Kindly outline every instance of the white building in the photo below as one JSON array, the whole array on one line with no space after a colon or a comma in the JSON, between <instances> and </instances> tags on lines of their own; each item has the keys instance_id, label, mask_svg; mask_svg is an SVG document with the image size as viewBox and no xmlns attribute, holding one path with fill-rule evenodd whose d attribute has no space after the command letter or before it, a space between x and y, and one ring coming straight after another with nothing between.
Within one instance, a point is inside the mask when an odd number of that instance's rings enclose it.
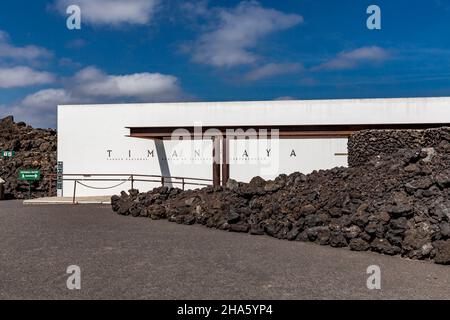
<instances>
[{"instance_id":1,"label":"white building","mask_svg":"<svg viewBox=\"0 0 450 320\"><path fill-rule=\"evenodd\" d=\"M291 173L297 171L308 173L316 169L323 169L347 165L347 138L354 131L371 128L425 128L450 124L450 98L410 98L406 99L371 99L337 100L227 102L152 103L136 104L80 105L58 105L58 157L59 173L58 194L68 196L73 194L75 183L77 196L114 194L130 189L132 179L134 187L142 191L161 185L161 179L166 184L181 187L182 180L172 177L183 177L196 178L184 180L186 188L198 187L198 184L220 184L231 178L241 181L248 181L253 177L259 175L265 178L273 178L282 173ZM170 139L175 135L183 141Z\"/></svg>"}]
</instances>

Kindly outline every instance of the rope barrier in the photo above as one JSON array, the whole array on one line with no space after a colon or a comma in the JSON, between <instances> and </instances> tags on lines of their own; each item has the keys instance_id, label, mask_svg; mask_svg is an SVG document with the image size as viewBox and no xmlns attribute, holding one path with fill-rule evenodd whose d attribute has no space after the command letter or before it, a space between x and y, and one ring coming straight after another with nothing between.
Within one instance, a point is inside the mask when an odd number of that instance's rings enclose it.
<instances>
[{"instance_id":1,"label":"rope barrier","mask_svg":"<svg viewBox=\"0 0 450 320\"><path fill-rule=\"evenodd\" d=\"M134 182L161 182L162 185L173 183L176 184L178 183L182 185L182 188L184 191L185 185L189 185L208 186L209 184L186 182L185 179L189 180L200 181L211 181L207 179L202 179L182 177L169 177L153 175L144 175L140 174L134 175L130 175L128 179L85 179L85 177L102 176L127 176L124 174L66 174L66 176L84 176L84 178L76 179L60 179L63 181L74 181L73 194L73 204L76 204L76 191L77 183L87 188L97 190L107 190L116 188L130 181L132 190ZM80 181L122 181L116 185L105 187L96 187L88 185ZM51 194L52 189L51 187L53 181L58 181L58 174L51 173L46 175L49 175L43 178L50 180L50 190L49 194ZM161 178L161 181L138 179L143 177ZM139 177L137 179L133 177ZM182 181L175 181L180 180Z\"/></svg>"},{"instance_id":2,"label":"rope barrier","mask_svg":"<svg viewBox=\"0 0 450 320\"><path fill-rule=\"evenodd\" d=\"M116 185L109 187L95 187L89 186L79 181L76 181L76 182L85 187L92 189L102 190L111 189L118 187L121 185L125 184L127 182L131 180L129 179L128 179Z\"/></svg>"}]
</instances>

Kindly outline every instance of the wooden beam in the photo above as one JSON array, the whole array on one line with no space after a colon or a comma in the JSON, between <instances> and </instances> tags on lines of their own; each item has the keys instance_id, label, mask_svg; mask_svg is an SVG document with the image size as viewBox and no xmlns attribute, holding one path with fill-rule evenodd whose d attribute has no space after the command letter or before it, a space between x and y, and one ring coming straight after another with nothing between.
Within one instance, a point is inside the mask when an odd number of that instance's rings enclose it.
<instances>
[{"instance_id":1,"label":"wooden beam","mask_svg":"<svg viewBox=\"0 0 450 320\"><path fill-rule=\"evenodd\" d=\"M325 137L346 137L357 131L371 129L425 129L446 126L450 126L450 123L401 123L383 124L369 124L309 125L259 125L251 126L247 125L239 126L235 125L231 126L205 126L197 128L192 126L176 127L127 127L130 131L130 137L154 139L158 138L163 139L168 139L173 137L173 133L176 132L175 136L179 138L185 138L200 137L209 138L217 135L218 131L222 136L226 136L228 130L234 131L235 136L244 138L256 134L262 130L266 130L270 137L271 130L278 130L280 138Z\"/></svg>"}]
</instances>

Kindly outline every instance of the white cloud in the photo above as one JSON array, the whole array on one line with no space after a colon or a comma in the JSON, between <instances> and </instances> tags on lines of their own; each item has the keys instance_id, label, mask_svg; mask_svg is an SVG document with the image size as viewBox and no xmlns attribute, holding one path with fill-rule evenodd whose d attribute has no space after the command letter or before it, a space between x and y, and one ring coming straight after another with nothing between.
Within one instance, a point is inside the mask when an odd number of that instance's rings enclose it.
<instances>
[{"instance_id":1,"label":"white cloud","mask_svg":"<svg viewBox=\"0 0 450 320\"><path fill-rule=\"evenodd\" d=\"M210 20L212 26L209 30L204 32L190 48L193 61L197 63L212 65L218 67L229 67L239 65L252 64L259 58L254 50L263 38L275 32L287 29L303 22L303 17L296 14L288 14L272 9L265 8L255 1L243 1L234 8L230 9L224 8L211 9L205 13L206 19ZM196 10L201 13L206 10Z\"/></svg>"},{"instance_id":2,"label":"white cloud","mask_svg":"<svg viewBox=\"0 0 450 320\"><path fill-rule=\"evenodd\" d=\"M178 80L175 76L156 73L148 73L148 72L123 75L109 75L94 67L87 67L78 72L73 78L74 91L77 96L96 98L135 98L140 100L153 101L165 101L178 100L183 92L178 84Z\"/></svg>"},{"instance_id":3,"label":"white cloud","mask_svg":"<svg viewBox=\"0 0 450 320\"><path fill-rule=\"evenodd\" d=\"M318 66L313 68L313 70L339 70L352 69L357 67L362 64L373 63L379 63L383 62L388 59L390 55L388 51L382 48L375 46L369 47L364 47L351 51L345 51L340 53L334 58Z\"/></svg>"},{"instance_id":4,"label":"white cloud","mask_svg":"<svg viewBox=\"0 0 450 320\"><path fill-rule=\"evenodd\" d=\"M140 73L121 75L109 75L95 67L87 67L78 72L72 77L65 79L63 88L53 88L40 90L25 97L10 107L3 107L0 113L7 114L14 114L16 118L27 122L35 126L45 127L50 126L55 126L56 122L56 105L61 104L92 103L119 102L126 102L137 101L141 102L176 101L190 99L181 89L175 76L156 73Z\"/></svg>"},{"instance_id":5,"label":"white cloud","mask_svg":"<svg viewBox=\"0 0 450 320\"><path fill-rule=\"evenodd\" d=\"M191 18L204 17L208 15L209 14L208 1L206 0L197 0L193 2L188 2L188 1L180 3L180 7L183 12L183 16L186 17Z\"/></svg>"},{"instance_id":6,"label":"white cloud","mask_svg":"<svg viewBox=\"0 0 450 320\"><path fill-rule=\"evenodd\" d=\"M54 77L51 73L39 71L34 70L28 67L22 66L16 66L18 67L4 68L0 68L0 88L5 88L24 87L34 85L48 84L54 81Z\"/></svg>"},{"instance_id":7,"label":"white cloud","mask_svg":"<svg viewBox=\"0 0 450 320\"><path fill-rule=\"evenodd\" d=\"M32 45L22 46L24 47L16 46L10 43L9 35L5 32L0 30L0 61L7 59L13 61L33 61L37 59L44 58L48 58L52 56L51 52L44 48Z\"/></svg>"},{"instance_id":8,"label":"white cloud","mask_svg":"<svg viewBox=\"0 0 450 320\"><path fill-rule=\"evenodd\" d=\"M69 68L79 68L83 65L82 64L71 59L72 58L63 57L58 60L58 65L62 67Z\"/></svg>"},{"instance_id":9,"label":"white cloud","mask_svg":"<svg viewBox=\"0 0 450 320\"><path fill-rule=\"evenodd\" d=\"M26 106L29 108L39 108L40 110L50 108L53 110L53 107L59 104L67 104L73 101L71 94L64 89L43 89L27 96L22 100L21 104Z\"/></svg>"},{"instance_id":10,"label":"white cloud","mask_svg":"<svg viewBox=\"0 0 450 320\"><path fill-rule=\"evenodd\" d=\"M71 103L76 101L66 89L43 89L27 96L18 103L8 108L4 107L4 111L0 113L11 114L17 119L21 121L24 121L36 127L55 127L56 121L56 106L59 104Z\"/></svg>"},{"instance_id":11,"label":"white cloud","mask_svg":"<svg viewBox=\"0 0 450 320\"><path fill-rule=\"evenodd\" d=\"M56 6L60 13L66 16L66 8L70 5L78 5L81 10L81 18L82 24L85 23L92 25L111 25L116 26L124 24L134 24L143 25L149 23L158 7L160 0L56 0Z\"/></svg>"},{"instance_id":12,"label":"white cloud","mask_svg":"<svg viewBox=\"0 0 450 320\"><path fill-rule=\"evenodd\" d=\"M296 73L303 70L303 66L298 63L270 63L264 65L249 72L244 78L250 81L254 81L263 79L279 75L285 74Z\"/></svg>"}]
</instances>

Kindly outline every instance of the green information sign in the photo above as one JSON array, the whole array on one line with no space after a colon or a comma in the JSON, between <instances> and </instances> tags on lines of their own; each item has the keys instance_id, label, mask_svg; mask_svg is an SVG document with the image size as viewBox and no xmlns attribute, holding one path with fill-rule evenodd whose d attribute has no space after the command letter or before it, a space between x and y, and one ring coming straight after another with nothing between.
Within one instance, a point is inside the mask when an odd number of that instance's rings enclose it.
<instances>
[{"instance_id":1,"label":"green information sign","mask_svg":"<svg viewBox=\"0 0 450 320\"><path fill-rule=\"evenodd\" d=\"M41 172L38 170L22 170L20 171L19 172L19 180L32 181L36 181L40 180L41 176Z\"/></svg>"},{"instance_id":2,"label":"green information sign","mask_svg":"<svg viewBox=\"0 0 450 320\"><path fill-rule=\"evenodd\" d=\"M16 154L15 153L14 151L1 151L1 156L6 158L7 157L12 157Z\"/></svg>"}]
</instances>

